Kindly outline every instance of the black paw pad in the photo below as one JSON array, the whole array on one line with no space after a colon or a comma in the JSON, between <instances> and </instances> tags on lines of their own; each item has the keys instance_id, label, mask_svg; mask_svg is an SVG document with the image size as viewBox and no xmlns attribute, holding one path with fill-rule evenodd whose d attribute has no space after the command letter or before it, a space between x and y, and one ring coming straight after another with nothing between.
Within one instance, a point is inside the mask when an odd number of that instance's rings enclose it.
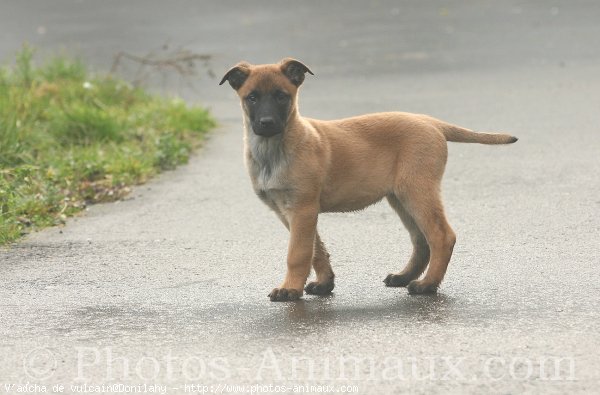
<instances>
[{"instance_id":1,"label":"black paw pad","mask_svg":"<svg viewBox=\"0 0 600 395\"><path fill-rule=\"evenodd\" d=\"M387 287L406 287L411 281L411 280L408 276L404 275L394 274L389 274L383 281Z\"/></svg>"},{"instance_id":2,"label":"black paw pad","mask_svg":"<svg viewBox=\"0 0 600 395\"><path fill-rule=\"evenodd\" d=\"M409 293L413 295L420 294L434 294L437 292L438 284L428 283L424 283L420 281L410 281L407 288Z\"/></svg>"},{"instance_id":3,"label":"black paw pad","mask_svg":"<svg viewBox=\"0 0 600 395\"><path fill-rule=\"evenodd\" d=\"M271 301L293 301L298 300L301 296L301 291L295 290L296 289L274 288L268 296Z\"/></svg>"},{"instance_id":4,"label":"black paw pad","mask_svg":"<svg viewBox=\"0 0 600 395\"><path fill-rule=\"evenodd\" d=\"M304 289L307 294L316 295L327 295L331 293L331 292L334 288L334 281L324 283L312 282L306 285L305 289Z\"/></svg>"}]
</instances>

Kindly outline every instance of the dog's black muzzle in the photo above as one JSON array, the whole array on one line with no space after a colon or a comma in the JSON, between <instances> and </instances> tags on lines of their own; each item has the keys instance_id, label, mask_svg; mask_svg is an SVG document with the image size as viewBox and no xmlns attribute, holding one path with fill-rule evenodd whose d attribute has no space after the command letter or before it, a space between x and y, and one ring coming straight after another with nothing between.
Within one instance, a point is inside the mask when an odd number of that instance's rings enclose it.
<instances>
[{"instance_id":1,"label":"dog's black muzzle","mask_svg":"<svg viewBox=\"0 0 600 395\"><path fill-rule=\"evenodd\" d=\"M283 132L283 125L281 125L272 117L264 116L252 123L253 132L257 135L264 137L270 137L274 136Z\"/></svg>"}]
</instances>

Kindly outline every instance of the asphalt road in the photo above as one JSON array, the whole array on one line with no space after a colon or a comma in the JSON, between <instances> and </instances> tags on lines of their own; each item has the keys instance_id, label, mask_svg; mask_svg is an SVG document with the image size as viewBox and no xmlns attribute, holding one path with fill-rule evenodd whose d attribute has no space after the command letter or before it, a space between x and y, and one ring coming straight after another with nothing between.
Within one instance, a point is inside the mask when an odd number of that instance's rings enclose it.
<instances>
[{"instance_id":1,"label":"asphalt road","mask_svg":"<svg viewBox=\"0 0 600 395\"><path fill-rule=\"evenodd\" d=\"M375 111L394 110L426 113L473 129L507 131L521 139L509 147L452 144L443 189L449 219L459 238L446 278L437 296L408 296L405 289L384 288L383 277L403 266L411 251L408 237L394 213L383 202L360 213L321 216L319 229L331 253L337 282L334 294L327 298L307 297L297 303L270 303L266 295L284 275L287 236L284 228L253 194L242 161L241 115L234 91L205 76L198 77L195 91L173 84L168 87L212 108L221 125L190 164L135 189L128 201L95 206L63 227L38 232L0 254L0 393L16 393L15 384L45 385L50 392L74 393L83 390L110 393L134 387L80 387L105 384L161 384L169 394L221 391L224 385L255 385L247 388L224 387L224 393L242 389L267 390L265 386L322 385L365 393L595 393L600 386L600 277L599 273L600 153L600 3L592 1L394 3L387 1L308 2L74 1L9 1L0 4L0 58L6 62L25 40L47 53L61 48L79 54L101 71L109 69L113 54L121 50L142 54L167 42L214 56L211 65L218 75L241 59L264 64L291 55L307 63L316 74L307 79L301 93L301 113L318 118L335 118Z\"/></svg>"}]
</instances>

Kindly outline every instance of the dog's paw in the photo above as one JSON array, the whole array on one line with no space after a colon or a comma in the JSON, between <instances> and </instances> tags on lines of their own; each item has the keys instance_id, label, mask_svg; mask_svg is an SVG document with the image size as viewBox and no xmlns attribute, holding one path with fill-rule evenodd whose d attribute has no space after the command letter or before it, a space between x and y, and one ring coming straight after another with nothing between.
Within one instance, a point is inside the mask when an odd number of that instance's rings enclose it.
<instances>
[{"instance_id":1,"label":"dog's paw","mask_svg":"<svg viewBox=\"0 0 600 395\"><path fill-rule=\"evenodd\" d=\"M421 280L414 280L409 283L407 287L408 293L412 295L421 294L434 294L437 292L438 284L432 283L425 283Z\"/></svg>"},{"instance_id":2,"label":"dog's paw","mask_svg":"<svg viewBox=\"0 0 600 395\"><path fill-rule=\"evenodd\" d=\"M298 300L302 296L302 292L295 289L276 288L271 291L268 296L271 301L293 301Z\"/></svg>"},{"instance_id":3,"label":"dog's paw","mask_svg":"<svg viewBox=\"0 0 600 395\"><path fill-rule=\"evenodd\" d=\"M325 283L321 283L314 281L316 282L309 282L304 289L307 294L316 295L327 295L331 293L334 288L334 282L330 281Z\"/></svg>"},{"instance_id":4,"label":"dog's paw","mask_svg":"<svg viewBox=\"0 0 600 395\"><path fill-rule=\"evenodd\" d=\"M387 287L406 287L411 281L411 277L410 279L407 275L401 274L389 274L383 281Z\"/></svg>"}]
</instances>

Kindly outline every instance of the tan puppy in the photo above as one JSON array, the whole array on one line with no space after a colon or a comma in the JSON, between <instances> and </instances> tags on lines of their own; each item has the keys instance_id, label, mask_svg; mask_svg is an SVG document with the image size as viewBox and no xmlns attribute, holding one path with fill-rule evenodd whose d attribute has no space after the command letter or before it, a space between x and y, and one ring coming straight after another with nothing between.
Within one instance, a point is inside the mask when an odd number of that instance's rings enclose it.
<instances>
[{"instance_id":1,"label":"tan puppy","mask_svg":"<svg viewBox=\"0 0 600 395\"><path fill-rule=\"evenodd\" d=\"M277 64L253 65L243 62L230 69L219 84L228 81L240 96L244 117L245 160L255 192L277 215L290 232L286 278L268 295L272 301L297 300L304 293L322 295L330 293L334 287L334 276L327 251L317 232L317 214L324 212L343 212L359 210L386 198L411 234L413 253L406 267L396 274L389 274L383 282L390 287L407 287L410 294L435 293L444 276L455 244L455 234L447 222L440 195L440 186L447 158L447 141L489 144L510 144L518 139L507 134L484 134L448 124L428 116L397 112L371 114L339 120L327 121L304 118L298 113L297 92L309 68L297 60L287 58ZM312 265L317 279L305 286ZM422 280L418 279L429 264L429 268Z\"/></svg>"}]
</instances>

